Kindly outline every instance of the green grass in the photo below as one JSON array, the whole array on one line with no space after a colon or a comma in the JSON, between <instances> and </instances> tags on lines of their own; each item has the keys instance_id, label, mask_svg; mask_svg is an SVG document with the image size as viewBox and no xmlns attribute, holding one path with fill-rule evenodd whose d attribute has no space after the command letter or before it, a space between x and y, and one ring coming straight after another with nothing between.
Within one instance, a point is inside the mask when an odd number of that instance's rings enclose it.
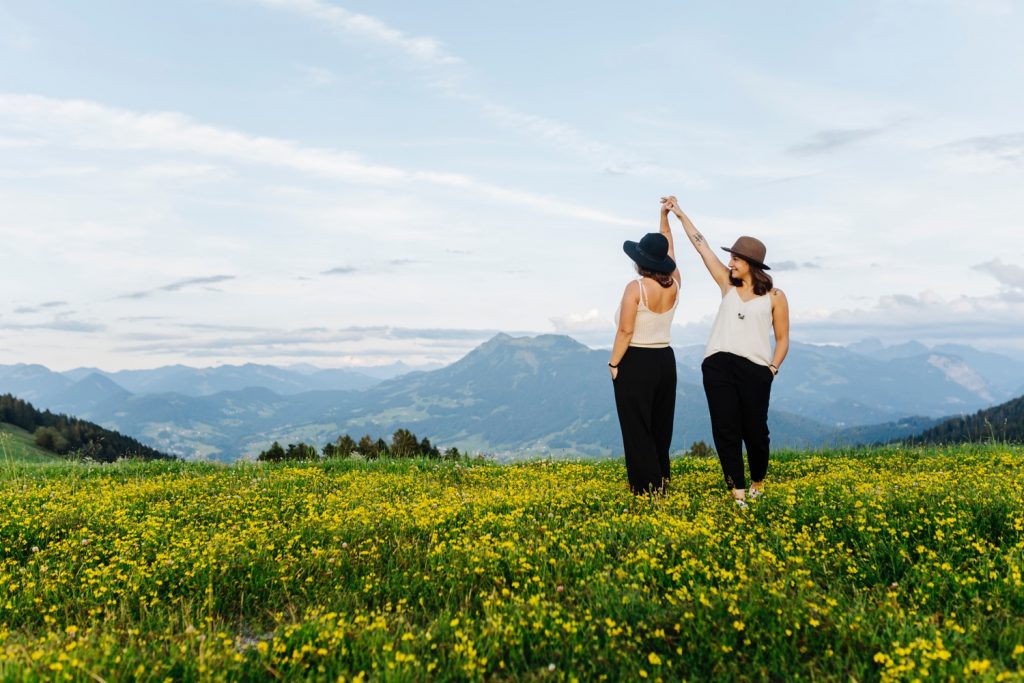
<instances>
[{"instance_id":1,"label":"green grass","mask_svg":"<svg viewBox=\"0 0 1024 683\"><path fill-rule=\"evenodd\" d=\"M33 435L18 427L5 423L0 423L0 465L10 462L40 463L59 462L63 459L56 454L45 450L36 445Z\"/></svg>"},{"instance_id":2,"label":"green grass","mask_svg":"<svg viewBox=\"0 0 1024 683\"><path fill-rule=\"evenodd\" d=\"M729 501L716 460L674 460L671 491L655 500L630 496L621 463L534 462L520 465L342 460L310 464L221 466L175 462L16 464L0 474L0 677L13 680L65 677L75 680L462 680L534 681L827 680L1024 680L1024 449L1006 445L775 454L765 497L741 512Z\"/></svg>"}]
</instances>

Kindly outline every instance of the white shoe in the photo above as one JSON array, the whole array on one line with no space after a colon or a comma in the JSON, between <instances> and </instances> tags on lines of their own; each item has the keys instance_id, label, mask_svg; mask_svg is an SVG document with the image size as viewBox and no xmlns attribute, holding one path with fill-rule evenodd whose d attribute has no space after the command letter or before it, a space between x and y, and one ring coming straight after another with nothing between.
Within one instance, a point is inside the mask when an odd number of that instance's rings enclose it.
<instances>
[{"instance_id":1,"label":"white shoe","mask_svg":"<svg viewBox=\"0 0 1024 683\"><path fill-rule=\"evenodd\" d=\"M746 501L738 498L734 498L734 500L739 509L745 510L749 507Z\"/></svg>"},{"instance_id":2,"label":"white shoe","mask_svg":"<svg viewBox=\"0 0 1024 683\"><path fill-rule=\"evenodd\" d=\"M763 489L751 487L747 493L747 498L751 500L761 497L764 493Z\"/></svg>"}]
</instances>

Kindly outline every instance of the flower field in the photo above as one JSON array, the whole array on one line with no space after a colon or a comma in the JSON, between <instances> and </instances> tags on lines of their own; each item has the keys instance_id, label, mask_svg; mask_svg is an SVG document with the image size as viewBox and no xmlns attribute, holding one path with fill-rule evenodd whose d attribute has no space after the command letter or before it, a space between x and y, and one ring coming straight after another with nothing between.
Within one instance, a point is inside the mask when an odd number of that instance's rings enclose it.
<instances>
[{"instance_id":1,"label":"flower field","mask_svg":"<svg viewBox=\"0 0 1024 683\"><path fill-rule=\"evenodd\" d=\"M387 680L610 681L745 680L1024 680L1024 449L1002 446L776 454L764 497L742 512L728 500L716 460L676 459L670 492L655 499L633 499L619 463L534 462L521 464L337 460L311 464L218 466L186 463L7 464L0 481L0 677L10 680Z\"/></svg>"}]
</instances>

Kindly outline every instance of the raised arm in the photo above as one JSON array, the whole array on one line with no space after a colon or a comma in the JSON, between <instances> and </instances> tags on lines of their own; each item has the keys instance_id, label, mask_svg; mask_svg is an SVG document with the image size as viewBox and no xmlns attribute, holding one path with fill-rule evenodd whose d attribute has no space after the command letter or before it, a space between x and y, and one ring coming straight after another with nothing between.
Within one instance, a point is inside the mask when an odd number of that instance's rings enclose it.
<instances>
[{"instance_id":1,"label":"raised arm","mask_svg":"<svg viewBox=\"0 0 1024 683\"><path fill-rule=\"evenodd\" d=\"M662 197L663 212L666 208L677 216L681 222L687 236L702 259L709 272L724 294L730 285L730 271L722 262L715 253L704 237L696 228L683 211L679 207L675 196ZM663 224L667 223L667 215L663 213Z\"/></svg>"},{"instance_id":2,"label":"raised arm","mask_svg":"<svg viewBox=\"0 0 1024 683\"><path fill-rule=\"evenodd\" d=\"M674 243L668 216L670 209L664 200L661 207L660 232L667 238L668 244L668 254L673 260L677 266L671 275L678 285L681 283L681 277L678 265L674 250Z\"/></svg>"}]
</instances>

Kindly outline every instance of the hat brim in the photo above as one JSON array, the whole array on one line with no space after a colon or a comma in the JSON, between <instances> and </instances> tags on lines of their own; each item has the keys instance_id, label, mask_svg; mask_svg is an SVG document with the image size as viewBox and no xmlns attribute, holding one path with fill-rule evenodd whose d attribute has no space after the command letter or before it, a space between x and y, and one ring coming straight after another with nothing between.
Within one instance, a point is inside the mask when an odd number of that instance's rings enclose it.
<instances>
[{"instance_id":1,"label":"hat brim","mask_svg":"<svg viewBox=\"0 0 1024 683\"><path fill-rule=\"evenodd\" d=\"M626 240L623 245L623 251L635 262L643 268L656 272L670 274L676 270L676 263L671 257L666 255L663 260L659 261L653 259L638 250L638 242Z\"/></svg>"},{"instance_id":2,"label":"hat brim","mask_svg":"<svg viewBox=\"0 0 1024 683\"><path fill-rule=\"evenodd\" d=\"M721 247L722 250L744 259L749 263L765 271L772 269L770 267L759 261L727 247Z\"/></svg>"}]
</instances>

